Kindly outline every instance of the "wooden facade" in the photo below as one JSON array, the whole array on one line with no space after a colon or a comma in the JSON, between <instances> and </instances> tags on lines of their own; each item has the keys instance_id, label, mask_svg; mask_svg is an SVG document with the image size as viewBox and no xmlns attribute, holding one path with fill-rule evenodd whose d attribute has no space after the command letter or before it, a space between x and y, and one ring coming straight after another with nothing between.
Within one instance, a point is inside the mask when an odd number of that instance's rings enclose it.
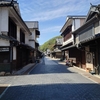
<instances>
[{"instance_id":1,"label":"wooden facade","mask_svg":"<svg viewBox=\"0 0 100 100\"><path fill-rule=\"evenodd\" d=\"M100 48L99 50L100 46L99 47L100 39L100 15L99 17L100 9L99 11L100 7L99 6L95 6L93 5L91 6L85 21L84 25L83 25L79 28L73 32L73 33L75 37L75 44L77 44L77 47L81 50L85 52L85 57L83 54L82 57L86 59L85 62L86 66L86 70L89 70L90 73L100 74ZM84 62L83 60L82 58L82 62Z\"/></svg>"},{"instance_id":2,"label":"wooden facade","mask_svg":"<svg viewBox=\"0 0 100 100\"><path fill-rule=\"evenodd\" d=\"M53 47L53 51L51 52L50 56L56 58L60 58L61 60L62 56L62 50L61 52L60 48L62 45L62 41L63 43L62 38L57 38Z\"/></svg>"},{"instance_id":3,"label":"wooden facade","mask_svg":"<svg viewBox=\"0 0 100 100\"><path fill-rule=\"evenodd\" d=\"M66 60L69 60L67 59L72 60L73 60L74 64L79 67L85 68L85 63L84 65L85 57L84 59L85 54L85 52L78 49L77 48L74 41L76 41L74 39L74 35L72 33L78 28L82 25L85 20L85 16L68 16L67 20L62 28L60 32L61 32L61 36L63 36L63 44L61 48L61 49L65 54L62 55L65 57L62 57ZM77 21L78 19L78 23ZM84 56L82 56L83 54Z\"/></svg>"}]
</instances>

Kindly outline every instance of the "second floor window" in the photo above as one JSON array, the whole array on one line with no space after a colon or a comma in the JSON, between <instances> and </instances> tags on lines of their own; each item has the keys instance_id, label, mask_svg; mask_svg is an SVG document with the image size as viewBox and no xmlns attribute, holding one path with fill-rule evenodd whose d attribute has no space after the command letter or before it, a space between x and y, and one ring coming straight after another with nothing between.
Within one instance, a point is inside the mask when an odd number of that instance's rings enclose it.
<instances>
[{"instance_id":1,"label":"second floor window","mask_svg":"<svg viewBox=\"0 0 100 100\"><path fill-rule=\"evenodd\" d=\"M64 35L64 42L71 38L72 36L72 25L71 25L67 27L63 33Z\"/></svg>"},{"instance_id":2,"label":"second floor window","mask_svg":"<svg viewBox=\"0 0 100 100\"><path fill-rule=\"evenodd\" d=\"M21 43L25 43L25 35L21 29L20 31L20 41Z\"/></svg>"},{"instance_id":3,"label":"second floor window","mask_svg":"<svg viewBox=\"0 0 100 100\"><path fill-rule=\"evenodd\" d=\"M67 34L64 38L64 42L71 38L72 34L71 32Z\"/></svg>"},{"instance_id":4,"label":"second floor window","mask_svg":"<svg viewBox=\"0 0 100 100\"><path fill-rule=\"evenodd\" d=\"M13 20L10 18L9 19L9 29L8 36L11 36L16 39L17 37L17 27Z\"/></svg>"}]
</instances>

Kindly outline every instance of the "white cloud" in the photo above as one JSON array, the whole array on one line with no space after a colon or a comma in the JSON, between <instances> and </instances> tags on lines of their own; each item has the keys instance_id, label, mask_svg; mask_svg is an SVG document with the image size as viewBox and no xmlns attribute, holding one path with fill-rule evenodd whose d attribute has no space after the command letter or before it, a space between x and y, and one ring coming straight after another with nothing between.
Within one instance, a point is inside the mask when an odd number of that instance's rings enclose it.
<instances>
[{"instance_id":1,"label":"white cloud","mask_svg":"<svg viewBox=\"0 0 100 100\"><path fill-rule=\"evenodd\" d=\"M42 29L41 32L42 33L44 34L50 32L48 33L57 32L61 29L62 26L52 26L54 27L49 27L45 29Z\"/></svg>"},{"instance_id":2,"label":"white cloud","mask_svg":"<svg viewBox=\"0 0 100 100\"><path fill-rule=\"evenodd\" d=\"M88 13L90 7L90 3L92 3L94 5L100 4L100 0L18 0L18 2L20 5L21 14L23 19L26 20L39 21L40 38L39 39L40 44L42 44L49 39L55 36L60 35L60 32L59 31L61 30L62 26L61 24L63 20L62 19L64 19L64 22L67 15L83 15L87 14L87 11ZM61 18L61 21L60 19ZM51 20L53 21L50 21Z\"/></svg>"},{"instance_id":3,"label":"white cloud","mask_svg":"<svg viewBox=\"0 0 100 100\"><path fill-rule=\"evenodd\" d=\"M35 1L31 0L29 3L28 0L25 1L27 2L20 2L21 4L20 3L21 7L21 12L23 16L23 18L30 20L35 20L42 21L54 19L60 17L66 16L70 14L71 16L71 14L78 15L76 14L81 14L85 13L86 14L90 6L90 3L94 4L95 2L95 4L99 2L99 0L80 0L82 1L76 0L49 0L51 1L45 0L37 0Z\"/></svg>"}]
</instances>

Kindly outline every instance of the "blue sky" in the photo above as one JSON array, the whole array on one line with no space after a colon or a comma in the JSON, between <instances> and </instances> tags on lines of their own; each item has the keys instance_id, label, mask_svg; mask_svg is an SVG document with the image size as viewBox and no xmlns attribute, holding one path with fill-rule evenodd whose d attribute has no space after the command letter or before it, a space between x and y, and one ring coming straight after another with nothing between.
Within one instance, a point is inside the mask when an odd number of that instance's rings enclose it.
<instances>
[{"instance_id":1,"label":"blue sky","mask_svg":"<svg viewBox=\"0 0 100 100\"><path fill-rule=\"evenodd\" d=\"M90 7L90 3L94 4L92 5L96 5L100 4L100 0L18 0L19 5L21 13L21 15L24 21L37 21L39 22L40 38L38 40L40 45L41 45L47 41L48 40L52 38L61 34L60 31L66 20L66 17L69 15L87 15L88 12Z\"/></svg>"}]
</instances>

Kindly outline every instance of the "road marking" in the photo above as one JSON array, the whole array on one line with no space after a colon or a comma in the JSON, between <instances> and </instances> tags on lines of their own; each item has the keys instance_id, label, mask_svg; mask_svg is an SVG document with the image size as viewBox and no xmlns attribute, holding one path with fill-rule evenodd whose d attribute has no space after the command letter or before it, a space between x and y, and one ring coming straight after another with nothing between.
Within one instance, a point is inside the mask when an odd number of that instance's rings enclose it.
<instances>
[{"instance_id":1,"label":"road marking","mask_svg":"<svg viewBox=\"0 0 100 100\"><path fill-rule=\"evenodd\" d=\"M12 84L0 84L0 86L5 87L3 86L7 86L7 87L2 93L0 96L0 99L2 97L10 86Z\"/></svg>"}]
</instances>

